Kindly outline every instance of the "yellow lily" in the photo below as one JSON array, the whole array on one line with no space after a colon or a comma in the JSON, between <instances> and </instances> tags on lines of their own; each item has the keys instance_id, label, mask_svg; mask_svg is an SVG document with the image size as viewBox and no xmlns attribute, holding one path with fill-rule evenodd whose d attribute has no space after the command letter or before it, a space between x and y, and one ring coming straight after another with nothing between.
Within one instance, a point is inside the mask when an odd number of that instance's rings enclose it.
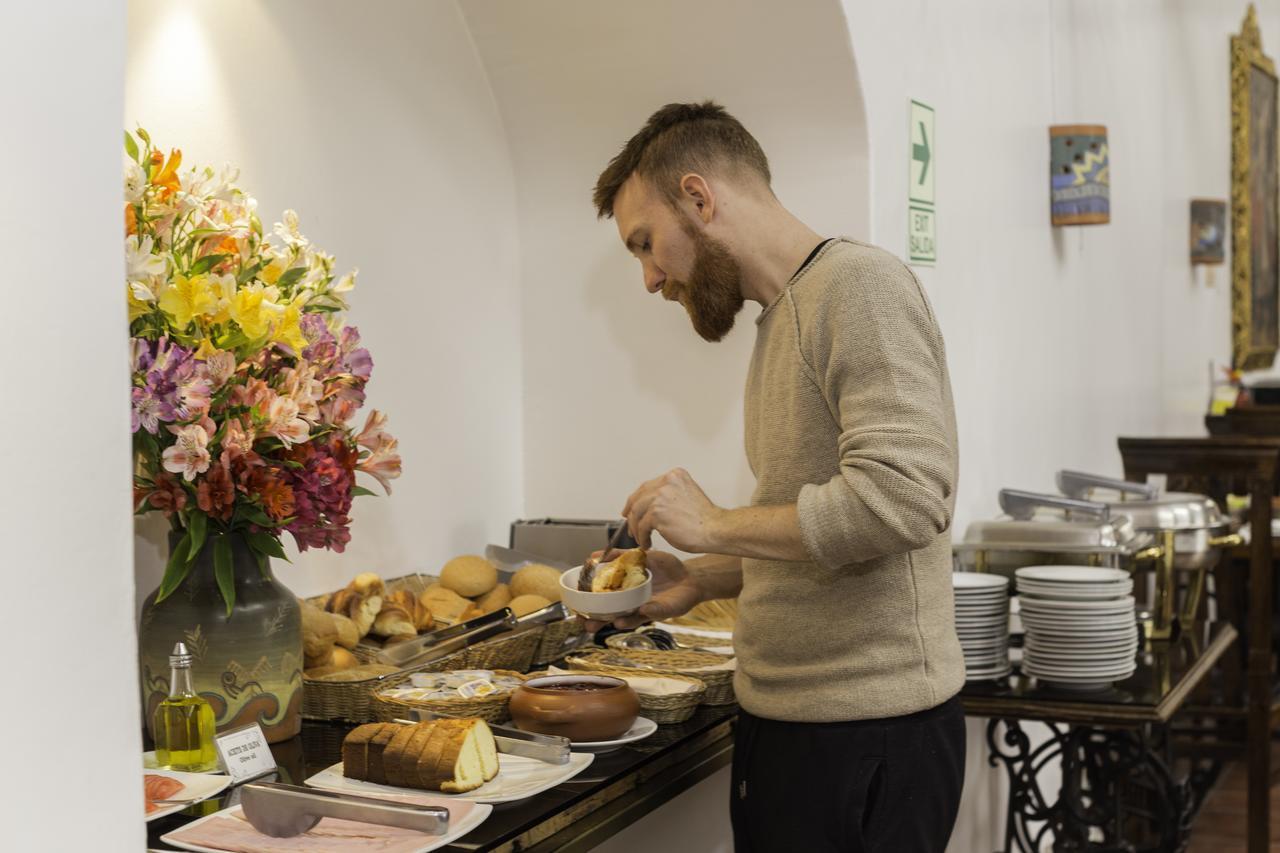
<instances>
[{"instance_id":1,"label":"yellow lily","mask_svg":"<svg viewBox=\"0 0 1280 853\"><path fill-rule=\"evenodd\" d=\"M135 319L150 313L152 309L151 305L137 298L134 294L131 287L126 285L127 298L128 302L128 320L131 324Z\"/></svg>"},{"instance_id":2,"label":"yellow lily","mask_svg":"<svg viewBox=\"0 0 1280 853\"><path fill-rule=\"evenodd\" d=\"M178 274L164 287L159 300L160 307L174 318L175 325L180 330L186 328L196 316L207 314L217 309L216 297L209 287L207 277L200 275L189 277Z\"/></svg>"},{"instance_id":3,"label":"yellow lily","mask_svg":"<svg viewBox=\"0 0 1280 853\"><path fill-rule=\"evenodd\" d=\"M307 341L300 328L300 322L302 311L306 301L306 295L300 294L287 305L272 333L272 341L286 344L296 353L300 355L307 345Z\"/></svg>"},{"instance_id":4,"label":"yellow lily","mask_svg":"<svg viewBox=\"0 0 1280 853\"><path fill-rule=\"evenodd\" d=\"M269 304L264 302L267 294L262 286L255 284L240 288L230 301L230 316L240 327L248 339L255 340L266 335L269 330L272 314Z\"/></svg>"}]
</instances>

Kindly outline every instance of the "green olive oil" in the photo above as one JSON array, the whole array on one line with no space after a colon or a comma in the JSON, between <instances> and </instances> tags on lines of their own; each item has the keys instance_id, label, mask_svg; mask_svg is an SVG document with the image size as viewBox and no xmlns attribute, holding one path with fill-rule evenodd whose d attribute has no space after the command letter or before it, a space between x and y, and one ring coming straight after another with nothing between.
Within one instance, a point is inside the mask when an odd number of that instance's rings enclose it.
<instances>
[{"instance_id":1,"label":"green olive oil","mask_svg":"<svg viewBox=\"0 0 1280 853\"><path fill-rule=\"evenodd\" d=\"M196 694L192 686L191 669L192 657L183 643L178 642L170 656L171 673L169 696L156 707L154 718L157 763L164 768L181 771L200 772L214 769L217 765L214 743L215 723L213 710L208 702Z\"/></svg>"}]
</instances>

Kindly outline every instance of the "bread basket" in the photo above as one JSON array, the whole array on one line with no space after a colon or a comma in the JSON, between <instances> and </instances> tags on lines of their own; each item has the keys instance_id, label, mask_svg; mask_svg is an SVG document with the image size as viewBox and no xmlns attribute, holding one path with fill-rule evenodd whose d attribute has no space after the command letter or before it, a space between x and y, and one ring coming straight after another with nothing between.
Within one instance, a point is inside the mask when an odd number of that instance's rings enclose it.
<instances>
[{"instance_id":1,"label":"bread basket","mask_svg":"<svg viewBox=\"0 0 1280 853\"><path fill-rule=\"evenodd\" d=\"M483 719L494 724L504 722L508 717L507 709L511 696L511 691L507 690L480 697L465 698L461 696L438 699L402 699L380 695L382 691L398 686L409 680L413 674L406 672L390 676L372 696L372 707L377 719L386 722L409 716L406 712L416 709L426 710L440 715ZM522 682L528 677L518 672L498 669L492 671L497 675L519 678Z\"/></svg>"},{"instance_id":2,"label":"bread basket","mask_svg":"<svg viewBox=\"0 0 1280 853\"><path fill-rule=\"evenodd\" d=\"M687 676L702 681L706 686L706 693L702 699L702 704L711 705L731 704L736 701L733 686L734 668L707 669L728 662L734 658L713 653L691 651L629 650L590 649L569 656L566 660L572 670L593 670L613 675L659 674ZM623 661L628 661L635 666L618 665Z\"/></svg>"}]
</instances>

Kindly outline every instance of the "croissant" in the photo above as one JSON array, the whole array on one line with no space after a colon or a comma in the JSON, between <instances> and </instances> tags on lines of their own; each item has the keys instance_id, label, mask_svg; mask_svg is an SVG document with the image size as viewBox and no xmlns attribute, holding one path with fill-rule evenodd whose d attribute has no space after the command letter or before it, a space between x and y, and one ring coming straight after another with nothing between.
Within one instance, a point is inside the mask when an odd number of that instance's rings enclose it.
<instances>
[{"instance_id":1,"label":"croissant","mask_svg":"<svg viewBox=\"0 0 1280 853\"><path fill-rule=\"evenodd\" d=\"M355 577L348 586L332 595L324 607L328 612L346 616L354 623L361 638L369 633L375 619L381 609L386 587L380 577L373 573L363 573Z\"/></svg>"},{"instance_id":2,"label":"croissant","mask_svg":"<svg viewBox=\"0 0 1280 853\"><path fill-rule=\"evenodd\" d=\"M382 606L373 623L371 633L386 637L399 635L416 634L420 627L430 625L432 617L429 610L421 604L413 594L405 589L388 594L383 600Z\"/></svg>"}]
</instances>

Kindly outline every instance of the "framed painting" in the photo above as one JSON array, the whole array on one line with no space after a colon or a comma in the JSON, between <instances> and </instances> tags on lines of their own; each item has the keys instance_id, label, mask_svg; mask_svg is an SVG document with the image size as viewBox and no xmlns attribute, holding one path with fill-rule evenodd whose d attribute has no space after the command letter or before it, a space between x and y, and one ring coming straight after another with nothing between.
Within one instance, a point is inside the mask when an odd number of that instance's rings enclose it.
<instances>
[{"instance_id":1,"label":"framed painting","mask_svg":"<svg viewBox=\"0 0 1280 853\"><path fill-rule=\"evenodd\" d=\"M1232 365L1239 370L1265 369L1273 364L1280 341L1280 174L1277 129L1278 107L1277 96L1280 90L1273 61L1263 53L1255 7L1250 5L1240 34L1231 38L1232 182Z\"/></svg>"}]
</instances>

